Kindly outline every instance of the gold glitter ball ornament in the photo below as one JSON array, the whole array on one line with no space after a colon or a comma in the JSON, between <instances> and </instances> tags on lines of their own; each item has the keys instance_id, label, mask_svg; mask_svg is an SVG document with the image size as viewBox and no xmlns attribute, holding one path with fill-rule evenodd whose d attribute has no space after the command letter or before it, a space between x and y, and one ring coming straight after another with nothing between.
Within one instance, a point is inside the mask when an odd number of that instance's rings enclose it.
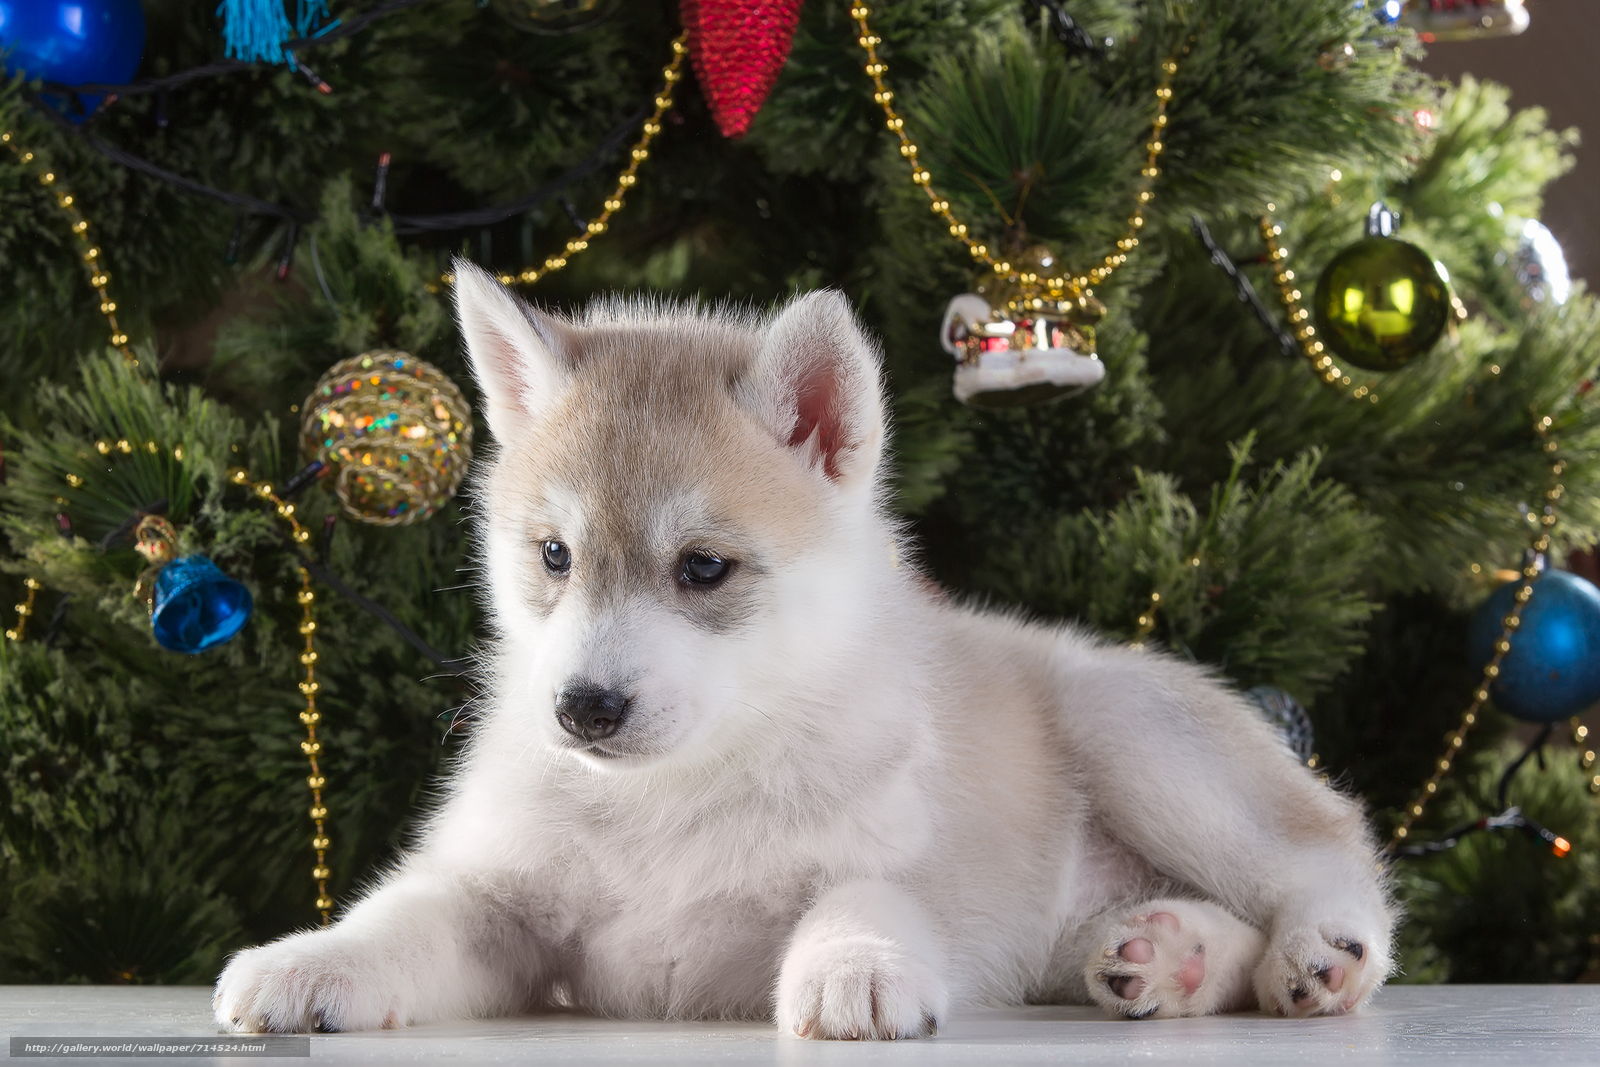
<instances>
[{"instance_id":1,"label":"gold glitter ball ornament","mask_svg":"<svg viewBox=\"0 0 1600 1067\"><path fill-rule=\"evenodd\" d=\"M382 526L406 525L431 516L454 495L471 460L472 426L470 408L458 387L437 368L403 351L371 351L338 362L323 375L303 404L302 449L308 459L320 461L331 469L330 482L346 513L361 521Z\"/></svg>"}]
</instances>

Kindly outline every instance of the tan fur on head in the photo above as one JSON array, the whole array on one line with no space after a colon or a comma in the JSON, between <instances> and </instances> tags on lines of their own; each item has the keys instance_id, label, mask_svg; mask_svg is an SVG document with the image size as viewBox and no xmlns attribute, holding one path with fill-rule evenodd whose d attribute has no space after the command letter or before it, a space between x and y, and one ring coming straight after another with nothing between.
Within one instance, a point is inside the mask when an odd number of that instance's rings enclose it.
<instances>
[{"instance_id":1,"label":"tan fur on head","mask_svg":"<svg viewBox=\"0 0 1600 1067\"><path fill-rule=\"evenodd\" d=\"M800 296L770 316L643 299L600 298L571 320L529 307L486 272L465 260L455 261L457 315L473 369L484 394L491 429L503 440L528 429L595 362L610 362L612 376L659 371L647 396L670 402L670 383L678 381L683 397L702 396L707 380L725 382L731 396L783 446L796 449L831 479L850 486L871 485L878 474L885 433L878 347L863 334L842 293L824 290Z\"/></svg>"}]
</instances>

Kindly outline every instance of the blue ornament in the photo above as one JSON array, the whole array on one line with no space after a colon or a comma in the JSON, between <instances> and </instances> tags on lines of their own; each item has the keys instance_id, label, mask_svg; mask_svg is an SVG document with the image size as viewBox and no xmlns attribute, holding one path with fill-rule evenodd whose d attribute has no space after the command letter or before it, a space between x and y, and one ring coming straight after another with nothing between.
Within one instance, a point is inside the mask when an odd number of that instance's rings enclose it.
<instances>
[{"instance_id":1,"label":"blue ornament","mask_svg":"<svg viewBox=\"0 0 1600 1067\"><path fill-rule=\"evenodd\" d=\"M1403 0L1373 0L1371 6L1375 19L1380 26L1388 27L1398 24L1402 15L1404 6ZM1356 0L1354 6L1358 11L1368 6L1364 0Z\"/></svg>"},{"instance_id":2,"label":"blue ornament","mask_svg":"<svg viewBox=\"0 0 1600 1067\"><path fill-rule=\"evenodd\" d=\"M24 72L26 77L71 85L90 83L122 83L128 81L138 68L145 39L145 22L140 0L0 0L0 52L5 52L5 74ZM81 112L69 107L66 100L52 97L52 102L73 121L82 121L99 103L101 96L84 94L79 97L85 109Z\"/></svg>"},{"instance_id":3,"label":"blue ornament","mask_svg":"<svg viewBox=\"0 0 1600 1067\"><path fill-rule=\"evenodd\" d=\"M1600 588L1567 571L1548 570L1532 585L1533 595L1522 611L1520 627L1511 634L1511 652L1500 662L1500 672L1489 688L1495 705L1521 720L1544 723L1566 719L1600 701ZM1505 583L1482 604L1473 620L1470 643L1474 663L1488 663L1521 580Z\"/></svg>"},{"instance_id":4,"label":"blue ornament","mask_svg":"<svg viewBox=\"0 0 1600 1067\"><path fill-rule=\"evenodd\" d=\"M225 574L205 556L192 555L174 559L162 567L155 579L152 615L152 626L157 643L167 650L193 654L226 642L244 626L252 613L253 601L247 588Z\"/></svg>"}]
</instances>

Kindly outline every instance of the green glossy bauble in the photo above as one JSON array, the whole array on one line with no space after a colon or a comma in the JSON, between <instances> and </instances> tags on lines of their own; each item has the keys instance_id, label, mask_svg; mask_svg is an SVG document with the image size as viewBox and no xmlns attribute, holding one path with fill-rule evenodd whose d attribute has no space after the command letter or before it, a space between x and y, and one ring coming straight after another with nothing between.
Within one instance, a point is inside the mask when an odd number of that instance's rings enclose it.
<instances>
[{"instance_id":1,"label":"green glossy bauble","mask_svg":"<svg viewBox=\"0 0 1600 1067\"><path fill-rule=\"evenodd\" d=\"M1318 281L1314 302L1320 339L1342 360L1369 371L1395 370L1433 347L1446 325L1451 308L1448 286L1428 255L1414 245L1389 237L1371 236L1343 250L1330 263Z\"/></svg>"}]
</instances>

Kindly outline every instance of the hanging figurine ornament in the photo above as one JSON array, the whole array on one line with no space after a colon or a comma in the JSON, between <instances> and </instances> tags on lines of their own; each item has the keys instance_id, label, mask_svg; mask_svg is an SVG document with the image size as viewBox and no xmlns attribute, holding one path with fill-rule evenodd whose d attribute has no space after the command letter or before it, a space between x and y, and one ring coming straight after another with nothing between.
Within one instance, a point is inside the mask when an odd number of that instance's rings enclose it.
<instances>
[{"instance_id":1,"label":"hanging figurine ornament","mask_svg":"<svg viewBox=\"0 0 1600 1067\"><path fill-rule=\"evenodd\" d=\"M971 256L988 268L974 282L973 291L951 299L941 326L940 344L958 361L953 390L959 400L977 408L1007 408L1058 399L1083 391L1103 379L1106 371L1096 352L1094 328L1106 312L1093 290L1115 272L1138 245L1160 166L1177 59L1162 62L1162 79L1154 91L1156 106L1138 193L1124 235L1098 265L1081 274L1064 269L1046 246L1021 243L996 257L953 213L950 202L933 188L931 176L893 103L894 95L883 80L888 68L877 56L876 46L881 43L866 21L871 8L857 2L849 11L859 30L857 42L869 59L864 69L874 83L874 99L885 112L887 128L900 139L900 152L911 168L911 180L927 194L932 212L946 224L952 237L966 246Z\"/></svg>"},{"instance_id":2,"label":"hanging figurine ornament","mask_svg":"<svg viewBox=\"0 0 1600 1067\"><path fill-rule=\"evenodd\" d=\"M942 345L958 362L953 388L956 399L973 407L996 409L1029 405L1070 396L1096 385L1105 377L1105 367L1097 358L1093 328L1105 314L1105 307L1086 288L1073 297L1042 290L1040 279L1049 275L1056 263L1047 247L1035 244L1017 257L1020 274L1001 276L991 272L978 276L972 292L955 297L947 307L940 334Z\"/></svg>"},{"instance_id":3,"label":"hanging figurine ornament","mask_svg":"<svg viewBox=\"0 0 1600 1067\"><path fill-rule=\"evenodd\" d=\"M308 460L319 461L331 469L330 483L346 513L361 521L382 526L406 525L430 517L454 495L471 459L472 428L470 408L458 387L435 366L399 351L373 351L340 361L323 375L303 404L302 449Z\"/></svg>"},{"instance_id":4,"label":"hanging figurine ornament","mask_svg":"<svg viewBox=\"0 0 1600 1067\"><path fill-rule=\"evenodd\" d=\"M1405 0L1398 22L1417 31L1419 38L1425 43L1514 36L1523 33L1530 25L1530 16L1522 0Z\"/></svg>"},{"instance_id":5,"label":"hanging figurine ornament","mask_svg":"<svg viewBox=\"0 0 1600 1067\"><path fill-rule=\"evenodd\" d=\"M1394 371L1433 348L1443 331L1453 310L1449 287L1434 260L1418 247L1393 237L1398 218L1379 202L1370 210L1364 239L1338 253L1320 276L1313 301L1320 336L1336 355L1351 364L1370 371Z\"/></svg>"},{"instance_id":6,"label":"hanging figurine ornament","mask_svg":"<svg viewBox=\"0 0 1600 1067\"><path fill-rule=\"evenodd\" d=\"M149 565L136 582L135 597L145 602L150 611L153 635L160 646L168 650L194 655L231 640L248 621L254 607L251 595L245 586L224 574L211 560L202 555L177 556L178 533L170 521L158 515L144 515L135 529L136 549Z\"/></svg>"},{"instance_id":7,"label":"hanging figurine ornament","mask_svg":"<svg viewBox=\"0 0 1600 1067\"><path fill-rule=\"evenodd\" d=\"M691 59L698 80L719 129L726 138L743 137L773 87L789 55L803 0L680 0L680 13Z\"/></svg>"}]
</instances>

